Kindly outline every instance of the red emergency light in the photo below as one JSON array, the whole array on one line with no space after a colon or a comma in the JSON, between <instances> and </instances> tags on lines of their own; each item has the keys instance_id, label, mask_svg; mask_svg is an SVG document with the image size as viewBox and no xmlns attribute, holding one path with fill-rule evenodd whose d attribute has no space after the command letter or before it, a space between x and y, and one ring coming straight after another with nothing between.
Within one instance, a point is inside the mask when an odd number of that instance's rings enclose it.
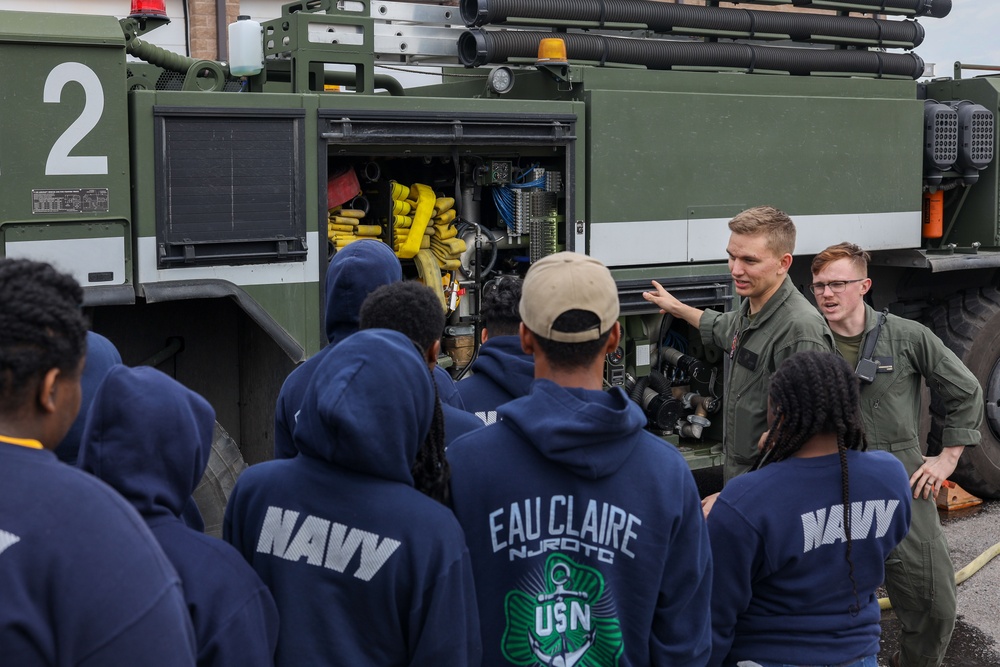
<instances>
[{"instance_id":1,"label":"red emergency light","mask_svg":"<svg viewBox=\"0 0 1000 667\"><path fill-rule=\"evenodd\" d=\"M167 18L167 14L165 6L165 0L132 0L129 18L137 19L158 18Z\"/></svg>"}]
</instances>

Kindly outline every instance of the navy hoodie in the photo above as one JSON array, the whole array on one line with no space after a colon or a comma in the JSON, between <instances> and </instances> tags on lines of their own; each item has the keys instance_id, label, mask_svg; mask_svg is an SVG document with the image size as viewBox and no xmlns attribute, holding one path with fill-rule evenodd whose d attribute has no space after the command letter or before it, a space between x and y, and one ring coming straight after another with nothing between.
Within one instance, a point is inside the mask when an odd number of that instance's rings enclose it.
<instances>
[{"instance_id":1,"label":"navy hoodie","mask_svg":"<svg viewBox=\"0 0 1000 667\"><path fill-rule=\"evenodd\" d=\"M445 433L445 445L448 446L456 439L472 431L480 429L484 426L483 422L475 416L463 410L447 404L442 401L442 414L444 419Z\"/></svg>"},{"instance_id":2,"label":"navy hoodie","mask_svg":"<svg viewBox=\"0 0 1000 667\"><path fill-rule=\"evenodd\" d=\"M858 591L855 598L846 552L840 460L837 454L813 458L792 458L734 478L723 490L708 517L715 567L713 590L713 652L711 665L735 665L742 660L807 665L848 663L879 652L881 614L875 594L884 577L884 560L907 533L910 517L910 487L905 467L889 452L848 452L853 574Z\"/></svg>"},{"instance_id":3,"label":"navy hoodie","mask_svg":"<svg viewBox=\"0 0 1000 667\"><path fill-rule=\"evenodd\" d=\"M456 384L466 410L473 413L485 423L490 424L496 421L496 407L528 394L534 378L534 357L523 351L519 336L499 336L489 338L481 346L477 357L471 367L472 375Z\"/></svg>"},{"instance_id":4,"label":"navy hoodie","mask_svg":"<svg viewBox=\"0 0 1000 667\"><path fill-rule=\"evenodd\" d=\"M112 489L99 480L59 461L53 452L0 442L0 663L20 667L56 667L98 666L189 667L195 663L194 635L177 574L139 515Z\"/></svg>"},{"instance_id":5,"label":"navy hoodie","mask_svg":"<svg viewBox=\"0 0 1000 667\"><path fill-rule=\"evenodd\" d=\"M373 240L361 240L350 244L336 253L328 265L325 285L326 295L325 326L328 345L292 371L286 379L280 391L275 411L274 458L291 458L297 454L292 437L295 425L295 416L300 406L307 386L321 359L345 338L358 330L360 308L366 297L378 287L402 280L401 264L387 244Z\"/></svg>"},{"instance_id":6,"label":"navy hoodie","mask_svg":"<svg viewBox=\"0 0 1000 667\"><path fill-rule=\"evenodd\" d=\"M107 373L113 366L122 364L120 353L111 341L105 337L92 331L88 331L86 360L81 377L81 405L77 416L70 429L55 450L56 456L61 460L72 465L76 465L79 454L80 443L84 425L89 409L98 388ZM204 521L196 504L192 498L186 503L182 516L186 524L200 531L204 531Z\"/></svg>"},{"instance_id":7,"label":"navy hoodie","mask_svg":"<svg viewBox=\"0 0 1000 667\"><path fill-rule=\"evenodd\" d=\"M458 389L458 385L447 371L436 365L433 369L433 377L438 389L440 402L445 405L449 405L460 410L465 410L464 403Z\"/></svg>"},{"instance_id":8,"label":"navy hoodie","mask_svg":"<svg viewBox=\"0 0 1000 667\"><path fill-rule=\"evenodd\" d=\"M415 490L411 468L429 429L434 409L432 380L415 345L403 333L371 328L352 335L321 360L306 391L294 435L299 456L253 465L242 474L228 502L223 536L241 551L273 592L281 619L276 665L291 667L306 665L478 666L481 658L476 607L469 557L458 522L446 507Z\"/></svg>"},{"instance_id":9,"label":"navy hoodie","mask_svg":"<svg viewBox=\"0 0 1000 667\"><path fill-rule=\"evenodd\" d=\"M236 550L222 541L187 527L179 517L202 475L210 455L215 415L208 401L161 372L149 367L130 368L118 365L110 370L96 393L85 427L80 452L80 467L110 484L140 513L182 579L186 603L192 619L197 641L199 666L271 666L277 639L278 620L276 608L268 590Z\"/></svg>"},{"instance_id":10,"label":"navy hoodie","mask_svg":"<svg viewBox=\"0 0 1000 667\"><path fill-rule=\"evenodd\" d=\"M708 534L693 476L677 449L643 430L646 420L641 410L620 388L607 392L564 387L539 378L528 395L499 407L499 421L454 442L447 452L452 471L452 500L472 557L480 614L485 665L586 664L628 667L705 665L710 652L710 600L712 563Z\"/></svg>"},{"instance_id":11,"label":"navy hoodie","mask_svg":"<svg viewBox=\"0 0 1000 667\"><path fill-rule=\"evenodd\" d=\"M77 417L69 430L55 450L56 455L59 459L72 465L76 465L84 422L90 405L97 388L110 368L122 363L121 356L112 342L105 337L92 331L87 331L87 347L85 364L81 377L81 406Z\"/></svg>"}]
</instances>

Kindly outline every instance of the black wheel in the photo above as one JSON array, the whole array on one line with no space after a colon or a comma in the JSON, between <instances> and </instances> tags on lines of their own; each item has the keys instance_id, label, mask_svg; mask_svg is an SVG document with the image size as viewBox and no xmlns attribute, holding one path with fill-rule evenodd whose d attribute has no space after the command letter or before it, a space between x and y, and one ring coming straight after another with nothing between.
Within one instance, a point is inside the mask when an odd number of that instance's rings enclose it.
<instances>
[{"instance_id":1,"label":"black wheel","mask_svg":"<svg viewBox=\"0 0 1000 667\"><path fill-rule=\"evenodd\" d=\"M235 440L216 421L210 457L201 481L192 495L205 523L205 533L217 537L221 537L225 506L239 476L248 466L244 460Z\"/></svg>"},{"instance_id":2,"label":"black wheel","mask_svg":"<svg viewBox=\"0 0 1000 667\"><path fill-rule=\"evenodd\" d=\"M1000 498L1000 292L995 287L969 289L952 296L949 300L934 307L929 314L933 330L949 348L953 350L978 379L984 390L985 415L981 429L982 441L979 446L966 448L952 477L955 482L977 497L992 499ZM943 406L940 400L931 396L931 429L928 437L929 451L933 452L940 448Z\"/></svg>"}]
</instances>

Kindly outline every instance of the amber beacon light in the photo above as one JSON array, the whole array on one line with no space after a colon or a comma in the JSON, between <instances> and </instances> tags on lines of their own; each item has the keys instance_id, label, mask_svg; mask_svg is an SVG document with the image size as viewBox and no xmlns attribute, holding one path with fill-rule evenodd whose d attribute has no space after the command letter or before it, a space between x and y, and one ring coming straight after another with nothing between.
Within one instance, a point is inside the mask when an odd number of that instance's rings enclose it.
<instances>
[{"instance_id":1,"label":"amber beacon light","mask_svg":"<svg viewBox=\"0 0 1000 667\"><path fill-rule=\"evenodd\" d=\"M569 68L566 45L564 40L560 38L543 38L539 42L535 67L540 70L548 72L553 78L561 83L569 83Z\"/></svg>"},{"instance_id":2,"label":"amber beacon light","mask_svg":"<svg viewBox=\"0 0 1000 667\"><path fill-rule=\"evenodd\" d=\"M544 38L539 43L537 57L537 63L555 64L566 64L568 60L566 46L564 40L557 38Z\"/></svg>"}]
</instances>

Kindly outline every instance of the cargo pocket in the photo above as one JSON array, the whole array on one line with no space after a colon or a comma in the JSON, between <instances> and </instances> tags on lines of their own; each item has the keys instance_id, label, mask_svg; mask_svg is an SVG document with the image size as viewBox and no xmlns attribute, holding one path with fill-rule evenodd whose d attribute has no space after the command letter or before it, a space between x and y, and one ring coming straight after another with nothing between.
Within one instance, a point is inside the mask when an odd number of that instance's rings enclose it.
<instances>
[{"instance_id":1,"label":"cargo pocket","mask_svg":"<svg viewBox=\"0 0 1000 667\"><path fill-rule=\"evenodd\" d=\"M885 562L885 584L893 609L923 610L929 608L931 595L929 578L931 561L930 544L906 539L891 553Z\"/></svg>"}]
</instances>

